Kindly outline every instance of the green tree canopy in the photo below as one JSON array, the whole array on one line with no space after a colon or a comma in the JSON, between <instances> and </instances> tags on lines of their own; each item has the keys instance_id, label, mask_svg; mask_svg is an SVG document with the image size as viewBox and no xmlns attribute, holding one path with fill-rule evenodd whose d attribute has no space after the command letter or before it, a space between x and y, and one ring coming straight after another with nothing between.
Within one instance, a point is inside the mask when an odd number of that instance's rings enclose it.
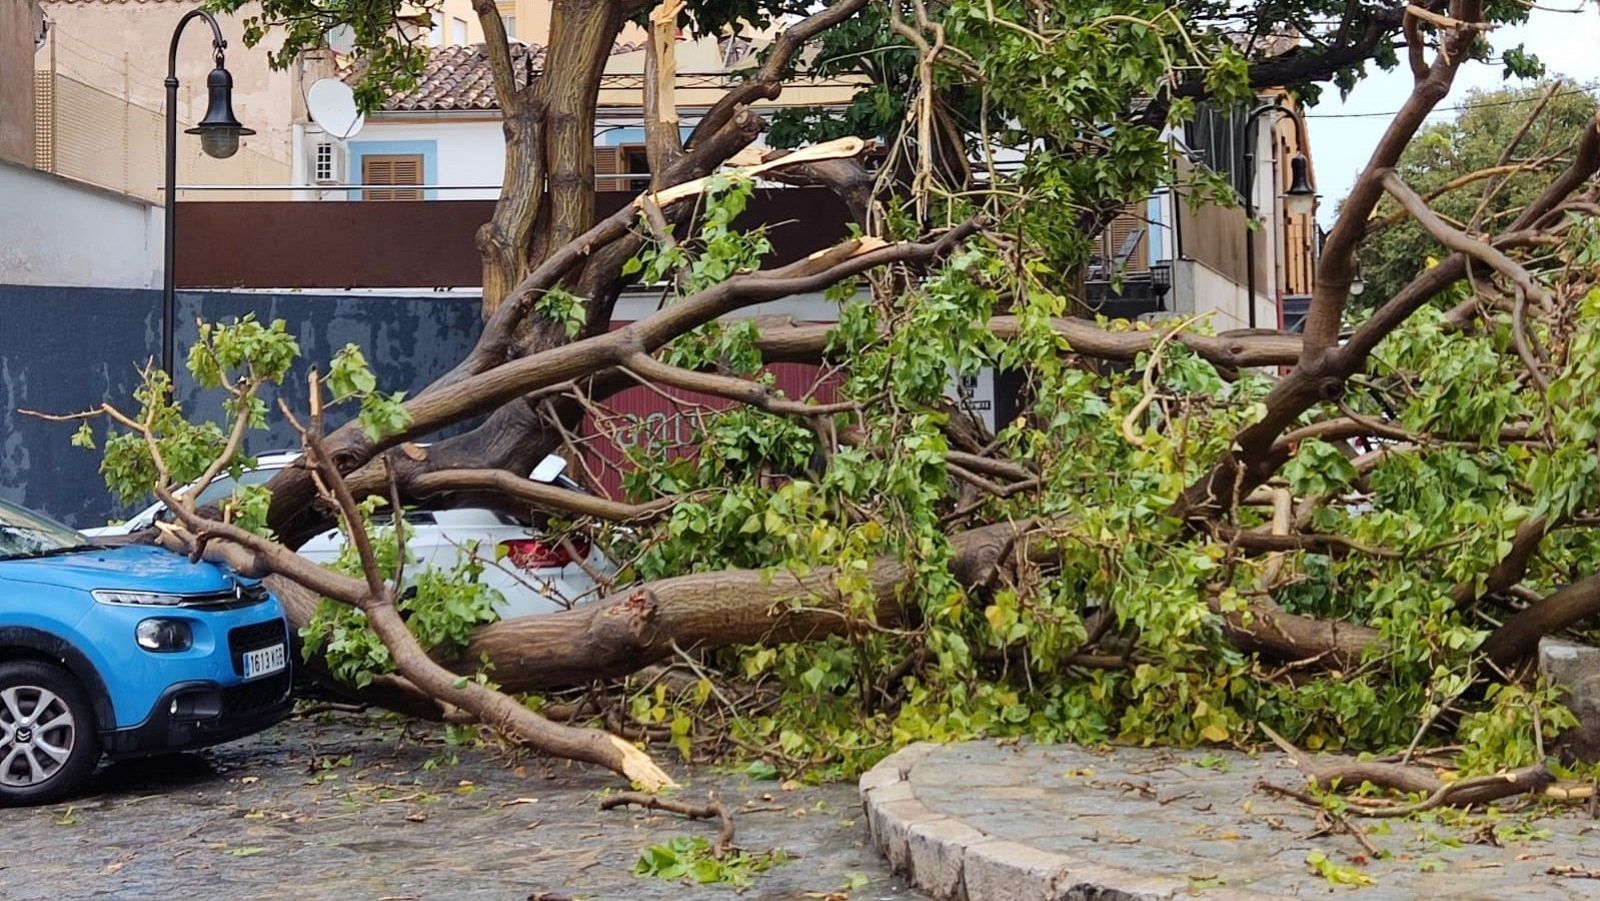
<instances>
[{"instance_id":1,"label":"green tree canopy","mask_svg":"<svg viewBox=\"0 0 1600 901\"><path fill-rule=\"evenodd\" d=\"M1590 87L1559 78L1518 86L1466 92L1461 101L1462 111L1452 119L1428 125L1412 140L1396 168L1406 182L1429 199L1436 213L1486 233L1510 219L1549 184L1549 174L1567 163L1586 124L1598 109ZM1380 304L1412 280L1420 264L1441 255L1437 243L1390 200L1378 208L1379 226L1363 243L1359 261L1367 292L1360 299L1364 305Z\"/></svg>"}]
</instances>

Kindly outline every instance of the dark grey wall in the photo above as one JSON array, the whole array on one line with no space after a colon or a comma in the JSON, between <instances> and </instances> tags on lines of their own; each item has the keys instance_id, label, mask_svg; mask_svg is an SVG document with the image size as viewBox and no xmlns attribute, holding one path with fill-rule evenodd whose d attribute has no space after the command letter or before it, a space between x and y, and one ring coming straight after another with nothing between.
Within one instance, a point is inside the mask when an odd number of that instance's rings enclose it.
<instances>
[{"instance_id":1,"label":"dark grey wall","mask_svg":"<svg viewBox=\"0 0 1600 901\"><path fill-rule=\"evenodd\" d=\"M23 408L59 414L80 411L108 401L130 410L139 366L160 352L160 292L148 290L62 288L0 285L0 497L48 514L77 527L89 527L127 514L109 495L98 472L99 454L68 445L74 424L49 422L20 412ZM438 294L403 297L343 294L179 292L177 345L180 364L196 335L196 318L226 321L253 311L265 323L281 317L300 341L303 365L325 365L332 352L348 343L358 344L373 367L383 390L415 392L459 361L475 341L480 324L478 298ZM275 400L268 398L274 416L270 432L252 432L247 447L254 452L297 447L298 439L277 414ZM221 417L221 402L217 395L199 396L183 372L178 389L188 409L202 416ZM304 410L304 371L302 367L282 389L294 410Z\"/></svg>"}]
</instances>

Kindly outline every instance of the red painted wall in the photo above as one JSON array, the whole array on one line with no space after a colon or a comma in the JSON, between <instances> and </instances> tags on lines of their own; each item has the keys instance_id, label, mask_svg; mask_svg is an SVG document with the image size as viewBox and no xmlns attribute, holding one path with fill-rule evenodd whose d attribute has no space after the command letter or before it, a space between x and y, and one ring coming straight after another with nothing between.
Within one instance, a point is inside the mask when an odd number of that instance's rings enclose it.
<instances>
[{"instance_id":1,"label":"red painted wall","mask_svg":"<svg viewBox=\"0 0 1600 901\"><path fill-rule=\"evenodd\" d=\"M580 440L586 453L573 467L583 472L585 483L596 484L610 497L622 500L621 474L632 467L626 458L626 449L644 441L657 446L665 444L685 454L694 454L698 418L734 406L733 402L715 396L673 388L634 386L612 396L602 408L603 418L598 422L592 413L584 417ZM824 377L819 366L795 363L777 363L768 368L776 375L778 387L790 398L812 397L819 403L835 402L838 376Z\"/></svg>"}]
</instances>

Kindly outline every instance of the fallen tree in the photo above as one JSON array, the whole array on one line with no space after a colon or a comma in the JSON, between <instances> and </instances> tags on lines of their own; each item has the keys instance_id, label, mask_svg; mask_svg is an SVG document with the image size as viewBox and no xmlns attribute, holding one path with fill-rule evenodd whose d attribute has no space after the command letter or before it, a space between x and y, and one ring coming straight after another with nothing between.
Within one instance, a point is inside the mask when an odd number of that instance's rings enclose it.
<instances>
[{"instance_id":1,"label":"fallen tree","mask_svg":"<svg viewBox=\"0 0 1600 901\"><path fill-rule=\"evenodd\" d=\"M1423 2L1397 14L1354 3L1320 49L1268 55L1229 36L1241 19L1258 38L1275 32L1280 3L1223 13L1131 2L1119 13L1005 4L885 4L840 0L790 24L757 69L681 137L669 77L644 79L652 186L623 211L595 223L587 168L599 58L640 5L557 1L547 75L520 84L506 66L495 4L479 3L508 130L506 191L485 233L485 328L460 366L412 398L382 394L351 351L310 373L303 462L216 509L196 509L177 488L244 463L243 437L267 415L258 393L296 365L293 338L255 321L205 329L188 362L199 381L229 395L228 423L189 424L157 372L129 410L105 406L107 482L126 497L152 489L179 514L157 540L273 580L319 669L383 704L493 725L550 754L597 763L653 788L670 780L628 740L538 714L560 689L588 691L562 714L606 726L591 686L668 661L691 668L693 692L631 696L645 738L672 706L691 730L721 672L758 686L767 700L707 727L790 768L860 766L903 740L1003 733L1084 740L1247 741L1258 721L1314 746L1386 747L1460 714L1471 728L1468 687L1485 679L1514 682L1539 636L1580 626L1600 608L1591 573L1600 519L1593 448L1600 418L1600 295L1593 293L1600 133L1588 122L1562 167L1518 213L1471 227L1442 219L1395 171L1407 144L1511 5ZM1304 334L1223 331L1192 315L1148 327L1090 319L1081 308L1087 242L1116 210L1174 178L1163 130L1194 115L1193 97L1239 102L1263 81L1329 78L1382 49L1406 49L1416 86L1361 174L1322 250ZM495 623L469 566L408 596L403 525L373 525L372 510L420 503L489 505L602 540L622 567L607 597L562 613ZM864 168L865 143L848 137L787 153L742 153L765 125L750 104L777 95L805 45L885 16L916 87L879 171ZM572 446L579 419L631 384L690 389L724 399L729 409L697 412L695 453L640 448L626 499L549 490L524 476L547 451ZM757 176L833 186L860 212L864 233L789 266L761 268L762 241L728 228ZM1444 259L1359 316L1348 309L1355 257L1383 197L1439 244ZM945 395L951 379L988 365L1023 376L1025 412L991 435ZM1488 702L1512 721L1503 765L1528 765L1555 699L1536 685ZM836 327L739 318L754 304L821 290L844 300ZM777 361L817 363L837 399L784 396L762 369ZM655 314L612 331L611 306L624 287L647 275L667 300ZM347 557L332 571L309 565L293 548L333 522L349 535ZM651 73L671 72L677 3L649 14ZM483 424L423 448L418 440L481 416ZM995 148L1021 149L1017 173L993 165ZM1202 197L1218 186L1205 175L1176 186ZM293 15L299 0L264 3L266 17ZM720 5L691 4L700 27ZM332 410L356 414L324 434ZM1068 61L1084 78L1052 78Z\"/></svg>"}]
</instances>

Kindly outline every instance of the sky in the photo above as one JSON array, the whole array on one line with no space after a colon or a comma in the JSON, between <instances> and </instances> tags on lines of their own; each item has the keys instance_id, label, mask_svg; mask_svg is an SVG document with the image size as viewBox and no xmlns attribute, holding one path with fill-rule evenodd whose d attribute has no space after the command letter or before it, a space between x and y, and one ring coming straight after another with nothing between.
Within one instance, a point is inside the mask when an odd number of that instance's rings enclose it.
<instances>
[{"instance_id":1,"label":"sky","mask_svg":"<svg viewBox=\"0 0 1600 901\"><path fill-rule=\"evenodd\" d=\"M1337 88L1326 88L1322 101L1309 110L1307 122L1317 188L1322 197L1317 217L1325 227L1331 225L1338 206L1384 132L1388 117L1359 114L1391 113L1403 105L1412 88L1412 77L1402 57L1401 65L1391 72L1377 72L1360 82L1345 100L1339 100ZM1522 44L1545 63L1548 75L1562 75L1580 83L1600 82L1600 6L1593 0L1543 0L1522 26L1498 29L1490 35L1496 50ZM1470 88L1493 89L1505 84L1500 64L1468 62L1457 75L1450 96L1441 103L1429 121L1447 120L1455 114L1442 109L1460 103Z\"/></svg>"}]
</instances>

